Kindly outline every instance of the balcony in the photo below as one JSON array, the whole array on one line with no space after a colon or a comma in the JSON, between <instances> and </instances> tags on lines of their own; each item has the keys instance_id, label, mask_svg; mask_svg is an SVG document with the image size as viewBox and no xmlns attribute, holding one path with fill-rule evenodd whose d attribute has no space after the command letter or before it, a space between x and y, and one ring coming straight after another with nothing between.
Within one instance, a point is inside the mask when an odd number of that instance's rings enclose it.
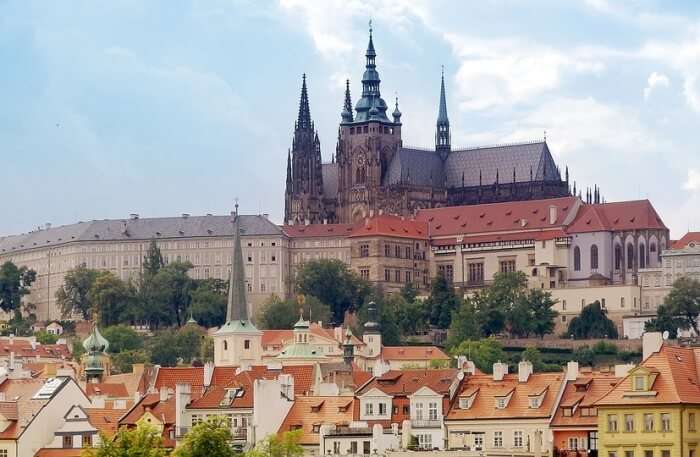
<instances>
[{"instance_id":1,"label":"balcony","mask_svg":"<svg viewBox=\"0 0 700 457\"><path fill-rule=\"evenodd\" d=\"M247 427L233 427L231 431L233 441L234 440L247 440Z\"/></svg>"},{"instance_id":2,"label":"balcony","mask_svg":"<svg viewBox=\"0 0 700 457\"><path fill-rule=\"evenodd\" d=\"M442 428L442 421L437 419L433 420L427 419L411 419L411 428Z\"/></svg>"}]
</instances>

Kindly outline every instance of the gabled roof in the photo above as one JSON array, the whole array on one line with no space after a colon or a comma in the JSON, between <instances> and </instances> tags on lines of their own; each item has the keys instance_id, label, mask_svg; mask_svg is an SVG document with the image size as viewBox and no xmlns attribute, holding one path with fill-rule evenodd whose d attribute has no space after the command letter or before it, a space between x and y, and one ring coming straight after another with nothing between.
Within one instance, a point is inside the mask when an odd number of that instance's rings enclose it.
<instances>
[{"instance_id":1,"label":"gabled roof","mask_svg":"<svg viewBox=\"0 0 700 457\"><path fill-rule=\"evenodd\" d=\"M495 381L491 375L480 374L465 377L459 396L464 397L477 393L469 409L460 409L458 403L454 403L447 416L447 420L473 420L492 419L515 418L527 419L551 417L553 408L564 377L563 373L534 373L529 376L527 382L519 382L517 374L508 374L500 381ZM506 396L510 396L505 408L500 409L496 407L496 398ZM536 408L530 408L530 398L534 396L542 396L541 404Z\"/></svg>"},{"instance_id":2,"label":"gabled roof","mask_svg":"<svg viewBox=\"0 0 700 457\"><path fill-rule=\"evenodd\" d=\"M120 424L135 425L142 416L147 412L151 413L166 425L175 423L175 395L169 396L167 400L161 401L158 393L144 395L119 421Z\"/></svg>"},{"instance_id":3,"label":"gabled roof","mask_svg":"<svg viewBox=\"0 0 700 457\"><path fill-rule=\"evenodd\" d=\"M127 412L123 409L103 408L86 408L85 410L88 416L89 422L102 433L109 437L113 436L117 432L119 424L119 419Z\"/></svg>"},{"instance_id":4,"label":"gabled roof","mask_svg":"<svg viewBox=\"0 0 700 457\"><path fill-rule=\"evenodd\" d=\"M204 382L204 367L162 367L158 369L156 380L154 384L155 389L159 390L164 387L174 390L177 384L190 384L193 395L199 394L203 390Z\"/></svg>"},{"instance_id":5,"label":"gabled roof","mask_svg":"<svg viewBox=\"0 0 700 457\"><path fill-rule=\"evenodd\" d=\"M319 433L314 431L314 426L319 426L323 424L346 425L353 421L353 404L354 398L350 396L311 396L307 397L296 397L295 401L279 428L279 434L299 428L303 429L300 444L305 445L319 445Z\"/></svg>"},{"instance_id":6,"label":"gabled roof","mask_svg":"<svg viewBox=\"0 0 700 457\"><path fill-rule=\"evenodd\" d=\"M416 220L428 223L431 238L436 238L459 235L478 234L493 232L517 232L551 230L563 227L565 221L581 202L575 197L561 197L549 199L461 206L419 210L416 216ZM551 206L556 207L556 220L551 225L549 217Z\"/></svg>"},{"instance_id":7,"label":"gabled roof","mask_svg":"<svg viewBox=\"0 0 700 457\"><path fill-rule=\"evenodd\" d=\"M614 377L614 373L597 373L582 374L574 381L568 381L565 387L559 406L554 415L551 425L555 427L583 426L592 427L597 426L597 416L581 416L581 408L592 407L595 402L619 382L621 378ZM563 408L573 408L572 416L565 416L563 412Z\"/></svg>"},{"instance_id":8,"label":"gabled roof","mask_svg":"<svg viewBox=\"0 0 700 457\"><path fill-rule=\"evenodd\" d=\"M422 387L428 387L439 394L448 395L450 387L455 380L458 372L458 369L426 369L422 370L412 369L406 370L391 370L379 377L375 377L369 382L364 385L357 391L357 395L361 395L373 389L377 389L389 395L396 396L407 396L414 393Z\"/></svg>"},{"instance_id":9,"label":"gabled roof","mask_svg":"<svg viewBox=\"0 0 700 457\"><path fill-rule=\"evenodd\" d=\"M682 249L686 247L691 243L696 246L700 246L700 232L687 232L682 238L674 242L671 248L675 250L678 249Z\"/></svg>"},{"instance_id":10,"label":"gabled roof","mask_svg":"<svg viewBox=\"0 0 700 457\"><path fill-rule=\"evenodd\" d=\"M424 360L428 361L433 360L449 360L450 358L439 348L435 346L384 346L381 350L381 358L386 361L395 360L404 360L408 361L417 360Z\"/></svg>"},{"instance_id":11,"label":"gabled roof","mask_svg":"<svg viewBox=\"0 0 700 457\"><path fill-rule=\"evenodd\" d=\"M428 228L425 222L392 215L380 215L366 220L364 224L358 224L349 236L355 238L369 236L381 236L416 239L428 239Z\"/></svg>"},{"instance_id":12,"label":"gabled roof","mask_svg":"<svg viewBox=\"0 0 700 457\"><path fill-rule=\"evenodd\" d=\"M620 404L631 405L678 404L700 404L700 381L696 359L700 354L700 348L686 348L663 345L661 350L650 355L637 368L632 370L613 388L599 399L595 404L599 406L607 406ZM633 377L640 368L644 368L655 374L649 395L638 395L630 394L633 390Z\"/></svg>"},{"instance_id":13,"label":"gabled roof","mask_svg":"<svg viewBox=\"0 0 700 457\"><path fill-rule=\"evenodd\" d=\"M263 330L262 335L261 344L263 348L271 346L281 349L284 345L289 344L294 341L293 330L283 329L285 330ZM341 340L337 340L333 329L325 328L314 322L310 324L310 333L314 336L329 340L329 342L336 342L340 344L344 341L345 331L341 332ZM358 346L364 345L364 343L353 334L352 339L353 345Z\"/></svg>"},{"instance_id":14,"label":"gabled roof","mask_svg":"<svg viewBox=\"0 0 700 457\"><path fill-rule=\"evenodd\" d=\"M122 383L115 384L109 383L86 383L86 392L88 397L99 396L105 396L108 398L122 398L129 397L126 386Z\"/></svg>"},{"instance_id":15,"label":"gabled roof","mask_svg":"<svg viewBox=\"0 0 700 457\"><path fill-rule=\"evenodd\" d=\"M596 204L584 204L576 217L566 230L570 233L581 233L601 231L615 231L649 229L666 229L665 225L649 200L638 200Z\"/></svg>"}]
</instances>

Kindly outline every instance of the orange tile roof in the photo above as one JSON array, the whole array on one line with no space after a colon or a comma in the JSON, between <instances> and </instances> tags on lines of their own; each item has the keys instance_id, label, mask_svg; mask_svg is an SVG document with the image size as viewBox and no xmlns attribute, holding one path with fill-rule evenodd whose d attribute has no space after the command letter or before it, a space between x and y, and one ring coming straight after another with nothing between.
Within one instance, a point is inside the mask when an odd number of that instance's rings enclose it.
<instances>
[{"instance_id":1,"label":"orange tile roof","mask_svg":"<svg viewBox=\"0 0 700 457\"><path fill-rule=\"evenodd\" d=\"M36 358L37 356L41 359L61 359L59 360L69 359L71 356L70 350L66 344L48 344L44 345L37 343L32 348L32 343L27 340L14 339L10 345L10 339L4 338L0 340L0 354L8 355L14 351L16 357L21 358Z\"/></svg>"},{"instance_id":2,"label":"orange tile roof","mask_svg":"<svg viewBox=\"0 0 700 457\"><path fill-rule=\"evenodd\" d=\"M568 233L581 233L599 231L608 231L650 229L666 229L666 227L649 200L638 200L596 204L586 204L582 206L573 222L567 228Z\"/></svg>"},{"instance_id":3,"label":"orange tile roof","mask_svg":"<svg viewBox=\"0 0 700 457\"><path fill-rule=\"evenodd\" d=\"M599 406L604 406L621 404L630 405L677 404L681 403L692 404L700 404L700 380L696 358L700 356L700 348L686 348L664 345L661 350L650 355L636 368L632 370L613 388L599 399L595 404ZM656 374L650 391L656 393L652 395L628 395L632 390L632 380L634 373L638 372L640 366Z\"/></svg>"},{"instance_id":4,"label":"orange tile roof","mask_svg":"<svg viewBox=\"0 0 700 457\"><path fill-rule=\"evenodd\" d=\"M269 346L277 348L281 348L285 345L291 343L293 340L293 330L281 329L283 330L262 330L263 334L261 340L261 344L265 349ZM342 344L345 334L345 329L341 333L341 339L340 341L336 339L334 329L321 327L318 323L315 322L310 324L310 330L311 334L334 341ZM352 340L355 346L365 345L360 339L353 335Z\"/></svg>"},{"instance_id":5,"label":"orange tile roof","mask_svg":"<svg viewBox=\"0 0 700 457\"><path fill-rule=\"evenodd\" d=\"M606 393L619 382L621 378L615 377L613 373L603 373L597 372L580 376L574 381L568 381L565 387L559 406L554 415L551 425L555 427L569 427L573 426L592 427L597 427L597 416L581 416L581 407L591 407L600 397ZM573 408L572 416L564 416L563 408Z\"/></svg>"},{"instance_id":6,"label":"orange tile roof","mask_svg":"<svg viewBox=\"0 0 700 457\"><path fill-rule=\"evenodd\" d=\"M518 374L505 375L503 381L495 381L491 375L475 375L466 377L459 395L463 397L472 395L478 386L478 390L470 408L460 410L458 402L454 403L447 416L446 420L470 420L516 418L528 419L537 418L547 418L551 416L553 407L564 377L563 373L534 373L523 383L518 382ZM508 393L512 394L504 409L496 408L496 398ZM538 396L544 392L542 402L538 408L530 408L529 396Z\"/></svg>"},{"instance_id":7,"label":"orange tile roof","mask_svg":"<svg viewBox=\"0 0 700 457\"><path fill-rule=\"evenodd\" d=\"M107 383L86 383L86 392L88 397L97 396L105 396L109 398L124 398L129 397L126 386L122 383L117 384Z\"/></svg>"},{"instance_id":8,"label":"orange tile roof","mask_svg":"<svg viewBox=\"0 0 700 457\"><path fill-rule=\"evenodd\" d=\"M352 231L356 224L312 224L310 225L285 225L281 226L284 233L291 238L316 237L348 236Z\"/></svg>"},{"instance_id":9,"label":"orange tile roof","mask_svg":"<svg viewBox=\"0 0 700 457\"><path fill-rule=\"evenodd\" d=\"M682 238L678 240L673 242L671 249L682 249L686 247L691 243L697 246L700 246L700 232L687 232Z\"/></svg>"},{"instance_id":10,"label":"orange tile roof","mask_svg":"<svg viewBox=\"0 0 700 457\"><path fill-rule=\"evenodd\" d=\"M429 223L430 237L437 237L494 232L500 232L531 230L549 230L561 227L566 217L573 209L578 200L575 196L550 199L449 207L419 210L416 216L416 220ZM549 223L549 206L557 207L557 217L553 224ZM522 219L526 220L525 228L521 224Z\"/></svg>"},{"instance_id":11,"label":"orange tile roof","mask_svg":"<svg viewBox=\"0 0 700 457\"><path fill-rule=\"evenodd\" d=\"M301 397L295 397L295 402L280 426L279 433L285 432L299 428L303 429L300 445L319 445L319 433L314 431L314 426L318 426L323 424L346 425L353 421L353 410L354 396L331 396L325 397L317 396Z\"/></svg>"},{"instance_id":12,"label":"orange tile roof","mask_svg":"<svg viewBox=\"0 0 700 457\"><path fill-rule=\"evenodd\" d=\"M416 239L428 239L428 226L425 221L415 220L397 216L385 215L380 215L365 220L365 223L357 225L349 237L381 236Z\"/></svg>"},{"instance_id":13,"label":"orange tile roof","mask_svg":"<svg viewBox=\"0 0 700 457\"><path fill-rule=\"evenodd\" d=\"M117 432L119 424L119 420L127 411L122 409L100 408L86 408L85 410L88 416L89 422L102 433L109 437L113 436Z\"/></svg>"},{"instance_id":14,"label":"orange tile roof","mask_svg":"<svg viewBox=\"0 0 700 457\"><path fill-rule=\"evenodd\" d=\"M167 387L174 390L177 383L191 384L193 391L197 388L202 388L204 384L204 367L162 367L159 368L155 383L155 388Z\"/></svg>"},{"instance_id":15,"label":"orange tile roof","mask_svg":"<svg viewBox=\"0 0 700 457\"><path fill-rule=\"evenodd\" d=\"M83 450L83 448L40 448L34 455L34 457L80 457Z\"/></svg>"},{"instance_id":16,"label":"orange tile roof","mask_svg":"<svg viewBox=\"0 0 700 457\"><path fill-rule=\"evenodd\" d=\"M310 392L313 381L314 366L310 365L301 365L299 366L286 366L279 370L271 370L264 366L253 366L249 369L238 374L233 373L232 377L227 380L222 376L219 383L210 385L200 398L193 400L188 407L194 409L207 409L223 407L230 408L253 408L253 384L256 379L276 379L281 373L293 375L294 381L294 390L296 395L302 395ZM222 406L222 402L225 397L228 388L242 387L243 395Z\"/></svg>"},{"instance_id":17,"label":"orange tile roof","mask_svg":"<svg viewBox=\"0 0 700 457\"><path fill-rule=\"evenodd\" d=\"M375 377L368 383L358 390L356 394L361 395L374 388L376 388L390 395L410 395L425 386L438 393L447 394L450 386L457 376L458 369L408 369L406 370L391 370L379 377Z\"/></svg>"},{"instance_id":18,"label":"orange tile roof","mask_svg":"<svg viewBox=\"0 0 700 457\"><path fill-rule=\"evenodd\" d=\"M160 397L158 393L153 394L148 394L141 398L120 420L119 424L135 425L145 412L149 411L160 420L166 424L173 424L175 421L175 396L171 395L166 401L160 401Z\"/></svg>"},{"instance_id":19,"label":"orange tile roof","mask_svg":"<svg viewBox=\"0 0 700 457\"><path fill-rule=\"evenodd\" d=\"M393 360L404 360L408 361L413 360L449 360L450 358L439 348L435 346L385 346L382 348L381 355L382 359L386 361Z\"/></svg>"}]
</instances>

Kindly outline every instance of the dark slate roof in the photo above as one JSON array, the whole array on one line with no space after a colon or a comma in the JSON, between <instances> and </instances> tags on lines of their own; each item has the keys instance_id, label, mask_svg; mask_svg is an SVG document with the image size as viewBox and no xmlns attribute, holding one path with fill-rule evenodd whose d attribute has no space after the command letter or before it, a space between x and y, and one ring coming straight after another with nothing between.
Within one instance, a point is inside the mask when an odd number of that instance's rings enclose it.
<instances>
[{"instance_id":1,"label":"dark slate roof","mask_svg":"<svg viewBox=\"0 0 700 457\"><path fill-rule=\"evenodd\" d=\"M485 185L494 183L496 178L496 171L499 171L499 183L509 183L513 181L513 169L516 174L516 182L528 182L530 178L530 170L532 169L533 179L537 181L543 180L546 171L546 180L561 180L554 161L545 142L537 142L454 150L450 153L445 163L445 171L448 187L461 187L463 172L465 186L479 186L479 173L482 172L482 183Z\"/></svg>"},{"instance_id":2,"label":"dark slate roof","mask_svg":"<svg viewBox=\"0 0 700 457\"><path fill-rule=\"evenodd\" d=\"M400 148L392 159L388 167L387 173L384 178L384 185L396 184L402 181L413 185L426 186L434 185L437 186L442 186L444 181L443 163L438 154L433 150L429 150L413 148Z\"/></svg>"},{"instance_id":3,"label":"dark slate roof","mask_svg":"<svg viewBox=\"0 0 700 457\"><path fill-rule=\"evenodd\" d=\"M47 246L60 245L72 241L141 240L194 237L233 236L232 216L190 216L183 217L148 218L128 219L99 220L49 228L35 231L25 234L9 236L0 239L0 254ZM241 215L241 228L244 235L279 235L283 232L279 227L264 216L254 215Z\"/></svg>"},{"instance_id":4,"label":"dark slate roof","mask_svg":"<svg viewBox=\"0 0 700 457\"><path fill-rule=\"evenodd\" d=\"M336 198L338 191L338 167L337 163L326 163L322 165L323 193L325 198Z\"/></svg>"}]
</instances>

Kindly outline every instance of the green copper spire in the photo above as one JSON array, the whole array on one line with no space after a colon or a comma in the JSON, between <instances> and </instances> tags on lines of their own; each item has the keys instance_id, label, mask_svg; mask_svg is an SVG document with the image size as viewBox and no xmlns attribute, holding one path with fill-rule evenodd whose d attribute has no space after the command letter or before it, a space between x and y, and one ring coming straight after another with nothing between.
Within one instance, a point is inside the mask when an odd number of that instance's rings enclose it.
<instances>
[{"instance_id":1,"label":"green copper spire","mask_svg":"<svg viewBox=\"0 0 700 457\"><path fill-rule=\"evenodd\" d=\"M238 202L235 206L234 227L234 237L232 257L232 261L229 290L227 308L227 322L236 321L248 321L248 313L245 289L245 280L244 267L240 235L240 217L238 213Z\"/></svg>"},{"instance_id":2,"label":"green copper spire","mask_svg":"<svg viewBox=\"0 0 700 457\"><path fill-rule=\"evenodd\" d=\"M355 122L377 121L382 122L390 122L386 114L387 106L380 93L380 78L376 68L376 53L373 42L371 21L370 20L369 35L369 42L366 54L366 68L362 80L363 89L361 98L356 105L356 113Z\"/></svg>"},{"instance_id":3,"label":"green copper spire","mask_svg":"<svg viewBox=\"0 0 700 457\"><path fill-rule=\"evenodd\" d=\"M451 149L450 140L450 132L449 121L447 112L445 88L444 75L444 66L443 68L441 78L441 85L439 107L439 111L437 120L436 137L436 150L444 161L446 159Z\"/></svg>"}]
</instances>

